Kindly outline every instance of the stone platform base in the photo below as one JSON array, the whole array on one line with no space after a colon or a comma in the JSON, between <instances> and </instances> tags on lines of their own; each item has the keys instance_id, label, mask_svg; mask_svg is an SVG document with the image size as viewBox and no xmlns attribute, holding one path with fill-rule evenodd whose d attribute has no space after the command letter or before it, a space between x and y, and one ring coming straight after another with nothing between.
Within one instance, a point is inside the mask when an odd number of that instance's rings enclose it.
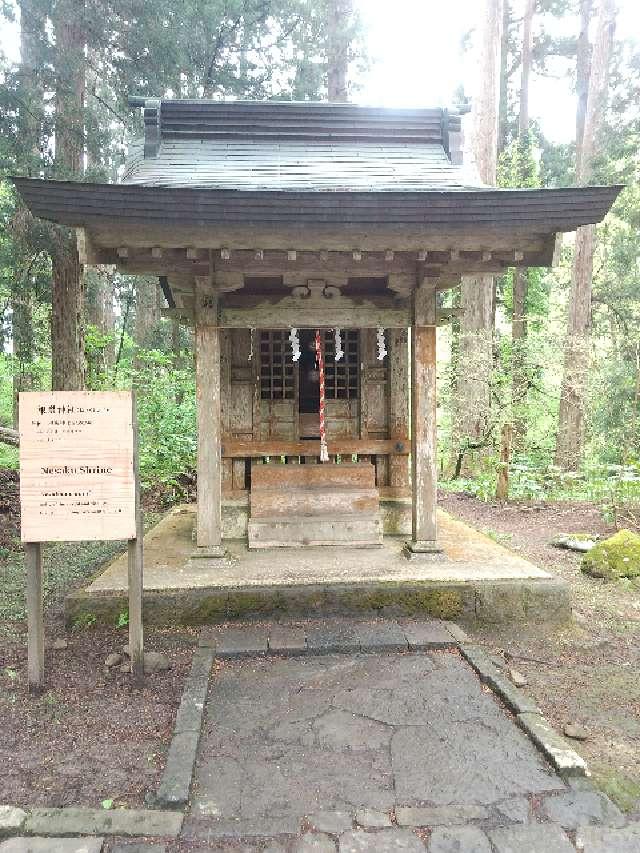
<instances>
[{"instance_id":1,"label":"stone platform base","mask_svg":"<svg viewBox=\"0 0 640 853\"><path fill-rule=\"evenodd\" d=\"M244 540L226 540L227 560L189 560L193 550L194 507L177 507L145 536L144 571L145 620L148 624L163 625L216 623L238 618L293 616L320 616L334 614L372 616L425 615L468 622L563 621L571 615L568 585L442 511L439 518L441 558L409 561L403 555L404 538L387 536L381 549L364 550L335 547L249 551ZM127 559L126 552L107 566L88 587L66 598L66 618L70 625L89 616L111 625L127 607Z\"/></svg>"}]
</instances>

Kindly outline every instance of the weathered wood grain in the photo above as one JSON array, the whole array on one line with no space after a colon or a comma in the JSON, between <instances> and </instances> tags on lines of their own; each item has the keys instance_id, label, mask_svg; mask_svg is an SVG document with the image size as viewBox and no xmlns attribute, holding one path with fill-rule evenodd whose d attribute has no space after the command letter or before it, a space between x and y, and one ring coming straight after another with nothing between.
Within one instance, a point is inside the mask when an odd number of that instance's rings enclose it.
<instances>
[{"instance_id":1,"label":"weathered wood grain","mask_svg":"<svg viewBox=\"0 0 640 853\"><path fill-rule=\"evenodd\" d=\"M44 684L44 637L42 563L42 547L40 542L25 543L26 595L28 631L27 649L28 657L28 683L29 689L35 692L40 691Z\"/></svg>"},{"instance_id":2,"label":"weathered wood grain","mask_svg":"<svg viewBox=\"0 0 640 853\"><path fill-rule=\"evenodd\" d=\"M411 450L413 499L412 506L412 537L411 548L417 551L437 549L437 449L436 426L436 362L435 289L426 281L416 292L414 299L414 324L412 328L411 364L412 371L411 378L412 399L411 404L412 422Z\"/></svg>"},{"instance_id":3,"label":"weathered wood grain","mask_svg":"<svg viewBox=\"0 0 640 853\"><path fill-rule=\"evenodd\" d=\"M345 463L343 464L326 464L317 466L297 465L253 464L252 469L252 491L263 489L279 489L320 487L325 488L335 487L340 488L375 489L375 468L369 463Z\"/></svg>"},{"instance_id":4,"label":"weathered wood grain","mask_svg":"<svg viewBox=\"0 0 640 853\"><path fill-rule=\"evenodd\" d=\"M132 428L134 437L133 452L133 465L135 488L136 536L128 542L128 582L129 654L131 662L131 669L134 680L139 687L144 683L144 641L143 618L143 571L144 551L143 547L144 527L140 493L139 470L137 414L135 397L132 393Z\"/></svg>"},{"instance_id":5,"label":"weathered wood grain","mask_svg":"<svg viewBox=\"0 0 640 853\"><path fill-rule=\"evenodd\" d=\"M23 542L103 540L131 539L136 536L135 493L131 392L28 392L20 394L20 464L21 536Z\"/></svg>"},{"instance_id":6,"label":"weathered wood grain","mask_svg":"<svg viewBox=\"0 0 640 853\"><path fill-rule=\"evenodd\" d=\"M255 458L287 456L298 456L317 457L320 452L320 442L312 440L296 441L262 440L257 441L234 439L223 442L222 452L223 458L251 457ZM386 454L390 453L406 455L410 454L410 446L408 442L380 439L335 439L330 449L332 455L339 455L348 456L352 454L365 455Z\"/></svg>"},{"instance_id":7,"label":"weathered wood grain","mask_svg":"<svg viewBox=\"0 0 640 853\"><path fill-rule=\"evenodd\" d=\"M221 471L221 417L220 394L220 331L217 322L218 297L211 287L210 278L196 278L196 325L195 338L197 419L198 437L197 470L198 479L196 540L198 549L214 556L222 555L221 498L222 494Z\"/></svg>"}]
</instances>

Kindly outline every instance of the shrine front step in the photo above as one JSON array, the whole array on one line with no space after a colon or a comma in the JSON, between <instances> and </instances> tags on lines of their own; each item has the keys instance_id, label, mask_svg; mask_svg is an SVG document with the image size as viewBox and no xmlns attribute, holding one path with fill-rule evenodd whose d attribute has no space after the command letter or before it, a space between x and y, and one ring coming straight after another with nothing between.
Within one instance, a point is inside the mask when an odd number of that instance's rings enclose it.
<instances>
[{"instance_id":1,"label":"shrine front step","mask_svg":"<svg viewBox=\"0 0 640 853\"><path fill-rule=\"evenodd\" d=\"M319 487L324 488L355 488L364 489L375 488L375 466L368 461L358 463L330 463L314 465L290 465L253 463L251 470L251 491L266 489L279 489Z\"/></svg>"},{"instance_id":2,"label":"shrine front step","mask_svg":"<svg viewBox=\"0 0 640 853\"><path fill-rule=\"evenodd\" d=\"M375 485L375 467L370 463L330 463L319 465L301 465L253 464L252 469L248 545L250 549L327 546L370 547L381 547L383 530L379 506L379 492Z\"/></svg>"},{"instance_id":3,"label":"shrine front step","mask_svg":"<svg viewBox=\"0 0 640 853\"><path fill-rule=\"evenodd\" d=\"M252 519L258 520L275 517L306 517L324 515L350 515L364 513L375 515L379 509L379 491L375 488L348 488L331 487L327 488L319 486L301 487L292 486L287 488L253 488L251 494L250 503Z\"/></svg>"},{"instance_id":4,"label":"shrine front step","mask_svg":"<svg viewBox=\"0 0 640 853\"><path fill-rule=\"evenodd\" d=\"M350 514L346 513L327 515L316 514L311 516L291 515L287 518L279 516L259 518L250 518L248 525L248 544L250 549L288 547L345 546L358 548L383 546L382 522L379 513L369 513L360 512Z\"/></svg>"}]
</instances>

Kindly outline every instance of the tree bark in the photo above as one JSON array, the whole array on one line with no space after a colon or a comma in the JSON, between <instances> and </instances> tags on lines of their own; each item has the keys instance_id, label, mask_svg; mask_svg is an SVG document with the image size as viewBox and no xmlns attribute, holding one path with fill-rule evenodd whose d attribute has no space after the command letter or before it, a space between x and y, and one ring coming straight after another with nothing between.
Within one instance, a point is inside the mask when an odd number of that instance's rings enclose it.
<instances>
[{"instance_id":1,"label":"tree bark","mask_svg":"<svg viewBox=\"0 0 640 853\"><path fill-rule=\"evenodd\" d=\"M136 308L134 334L135 343L139 348L146 349L153 348L157 343L155 336L160 322L161 310L161 303L159 291L156 280L139 276L136 280Z\"/></svg>"},{"instance_id":2,"label":"tree bark","mask_svg":"<svg viewBox=\"0 0 640 853\"><path fill-rule=\"evenodd\" d=\"M584 134L584 128L587 106L591 61L591 47L589 39L589 25L592 13L593 0L580 0L580 30L577 43L576 66L576 89L577 99L576 122L576 177L581 170L581 152Z\"/></svg>"},{"instance_id":3,"label":"tree bark","mask_svg":"<svg viewBox=\"0 0 640 853\"><path fill-rule=\"evenodd\" d=\"M70 178L82 175L84 152L85 40L84 31L84 3L71 0L58 0L54 21L56 45L55 141L56 171L57 178ZM83 270L78 258L75 234L64 228L58 228L52 259L52 390L79 390L84 387L85 377L84 338L84 293Z\"/></svg>"},{"instance_id":4,"label":"tree bark","mask_svg":"<svg viewBox=\"0 0 640 853\"><path fill-rule=\"evenodd\" d=\"M494 289L492 276L477 276L462 278L457 395L454 428L454 459L459 459L465 448L483 446L486 442L490 411L490 382L493 362L492 355ZM476 166L482 180L488 185L496 185L498 133L498 114L500 79L500 59L503 16L503 0L485 0L481 30L478 69L479 91L474 100L472 145Z\"/></svg>"},{"instance_id":5,"label":"tree bark","mask_svg":"<svg viewBox=\"0 0 640 853\"><path fill-rule=\"evenodd\" d=\"M499 118L498 151L501 152L507 147L509 132L508 98L509 82L509 67L508 63L509 55L508 44L509 26L511 18L511 4L510 0L503 0L503 17L500 52L500 83L499 106Z\"/></svg>"},{"instance_id":6,"label":"tree bark","mask_svg":"<svg viewBox=\"0 0 640 853\"><path fill-rule=\"evenodd\" d=\"M352 0L329 0L328 9L327 57L328 65L328 100L336 102L348 102L348 73L350 37L349 33L352 14Z\"/></svg>"},{"instance_id":7,"label":"tree bark","mask_svg":"<svg viewBox=\"0 0 640 853\"><path fill-rule=\"evenodd\" d=\"M37 13L32 0L21 0L20 6L21 14L20 45L21 56L19 81L21 106L18 117L20 138L25 156L25 171L30 175L37 173L41 133L39 118L43 110L43 100L38 71L39 65L38 43L44 29L43 17ZM18 429L18 396L20 392L34 389L35 378L31 369L34 356L34 342L32 308L33 298L29 271L20 270L15 266L11 283L11 333L15 363L13 374L13 407L12 416L14 428ZM30 214L26 214L27 221L31 220Z\"/></svg>"},{"instance_id":8,"label":"tree bark","mask_svg":"<svg viewBox=\"0 0 640 853\"><path fill-rule=\"evenodd\" d=\"M87 323L92 326L102 335L109 336L110 340L102 347L91 353L87 347L87 379L89 383L102 381L108 370L115 364L115 325L114 302L114 277L113 268L106 266L96 266L85 273L86 317Z\"/></svg>"},{"instance_id":9,"label":"tree bark","mask_svg":"<svg viewBox=\"0 0 640 853\"><path fill-rule=\"evenodd\" d=\"M527 269L515 268L513 274L512 311L512 403L514 436L516 444L521 444L526 432L526 420L523 409L527 394L526 355L527 323L527 300L529 283ZM529 138L529 85L531 66L532 36L532 24L537 0L526 0L523 22L521 69L521 81L519 101L518 132L518 144L523 156L528 152Z\"/></svg>"},{"instance_id":10,"label":"tree bark","mask_svg":"<svg viewBox=\"0 0 640 853\"><path fill-rule=\"evenodd\" d=\"M576 470L582 459L584 447L584 427L590 356L590 337L593 261L595 246L595 226L589 225L578 229L576 236L569 303L567 334L565 342L564 367L560 402L555 464L567 470ZM589 77L587 102L582 139L578 139L577 183L584 186L591 180L596 142L606 104L616 11L614 0L602 0ZM581 120L581 102L578 98L578 126Z\"/></svg>"}]
</instances>

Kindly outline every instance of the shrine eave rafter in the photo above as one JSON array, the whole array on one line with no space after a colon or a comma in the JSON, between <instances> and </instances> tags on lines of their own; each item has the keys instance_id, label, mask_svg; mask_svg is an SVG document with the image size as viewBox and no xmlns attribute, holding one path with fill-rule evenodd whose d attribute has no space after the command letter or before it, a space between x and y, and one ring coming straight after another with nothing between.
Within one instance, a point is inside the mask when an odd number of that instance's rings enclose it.
<instances>
[{"instance_id":1,"label":"shrine eave rafter","mask_svg":"<svg viewBox=\"0 0 640 853\"><path fill-rule=\"evenodd\" d=\"M82 230L87 263L114 264L130 274L201 275L221 270L226 274L265 275L297 271L312 276L326 273L328 257L347 275L385 275L408 271L417 261L423 263L428 276L498 273L510 266L548 266L552 263L556 234L603 220L621 187L596 187L526 190L468 190L392 192L251 192L207 189L78 183L15 178L14 183L33 215Z\"/></svg>"},{"instance_id":2,"label":"shrine eave rafter","mask_svg":"<svg viewBox=\"0 0 640 853\"><path fill-rule=\"evenodd\" d=\"M242 226L295 225L417 226L466 229L504 226L541 231L570 231L580 226L601 221L620 191L620 186L547 189L422 190L399 192L308 192L244 191L146 186L127 184L99 184L14 178L15 185L34 215L73 227L91 227L112 218L134 225L193 225L238 224Z\"/></svg>"}]
</instances>

